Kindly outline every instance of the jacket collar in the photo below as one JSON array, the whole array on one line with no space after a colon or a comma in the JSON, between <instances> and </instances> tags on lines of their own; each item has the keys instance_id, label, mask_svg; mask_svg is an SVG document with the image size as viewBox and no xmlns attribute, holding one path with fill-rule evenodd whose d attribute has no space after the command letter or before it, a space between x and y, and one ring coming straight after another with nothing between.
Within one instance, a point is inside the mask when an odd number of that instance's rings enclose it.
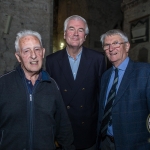
<instances>
[{"instance_id":1,"label":"jacket collar","mask_svg":"<svg viewBox=\"0 0 150 150\"><path fill-rule=\"evenodd\" d=\"M51 80L51 79L48 73L45 71L41 69L40 74L40 76L39 80L41 81L45 81L50 82ZM16 70L22 78L25 78L25 75L23 70L20 64L16 67Z\"/></svg>"}]
</instances>

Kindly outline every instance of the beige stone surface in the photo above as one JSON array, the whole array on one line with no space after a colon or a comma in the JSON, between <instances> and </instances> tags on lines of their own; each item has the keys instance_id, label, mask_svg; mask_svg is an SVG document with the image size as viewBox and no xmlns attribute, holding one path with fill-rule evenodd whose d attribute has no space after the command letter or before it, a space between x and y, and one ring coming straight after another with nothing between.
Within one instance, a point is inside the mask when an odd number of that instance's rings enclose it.
<instances>
[{"instance_id":1,"label":"beige stone surface","mask_svg":"<svg viewBox=\"0 0 150 150\"><path fill-rule=\"evenodd\" d=\"M122 6L124 13L124 21L123 28L124 30L127 34L130 40L131 44L131 48L129 54L129 55L133 60L138 61L139 61L139 57L140 53L139 53L142 49L144 54L145 53L145 58L148 58L148 61L146 62L150 62L150 2L149 0L124 0ZM149 41L145 41L138 43L132 43L131 30L131 23L137 20L142 20L140 19L145 18L148 17L149 19L149 24L147 32L149 32L148 34L149 36ZM136 32L135 34L141 34L142 37L143 31L143 30L141 27L141 30ZM145 51L148 51L148 56L146 55ZM144 29L144 26L143 27ZM142 33L139 33L140 32Z\"/></svg>"},{"instance_id":2,"label":"beige stone surface","mask_svg":"<svg viewBox=\"0 0 150 150\"><path fill-rule=\"evenodd\" d=\"M14 56L15 50L14 44L16 36L16 33L20 31L25 29L29 29L37 31L42 35L43 46L46 48L46 55L52 52L52 41L53 15L53 0L42 0L44 1L36 0L0 0L0 54L1 58L0 63L0 75L13 69L16 63L16 60ZM10 25L10 29L8 34L4 34L4 32L8 16L12 16L12 20Z\"/></svg>"}]
</instances>

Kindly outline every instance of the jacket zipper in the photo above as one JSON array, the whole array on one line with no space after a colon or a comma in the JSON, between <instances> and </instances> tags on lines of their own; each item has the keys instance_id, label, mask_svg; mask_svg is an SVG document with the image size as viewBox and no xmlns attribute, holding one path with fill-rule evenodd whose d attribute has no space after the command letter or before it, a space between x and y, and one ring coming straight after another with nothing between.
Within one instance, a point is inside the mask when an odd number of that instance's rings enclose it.
<instances>
[{"instance_id":1,"label":"jacket zipper","mask_svg":"<svg viewBox=\"0 0 150 150\"><path fill-rule=\"evenodd\" d=\"M33 94L37 86L37 84L35 85L33 89L31 94L29 93L28 86L26 82L26 80L24 77L24 81L27 88L27 92L29 95L29 133L28 131L29 135L29 150L33 150Z\"/></svg>"},{"instance_id":2,"label":"jacket zipper","mask_svg":"<svg viewBox=\"0 0 150 150\"><path fill-rule=\"evenodd\" d=\"M33 110L32 112L33 108L33 106L32 102L33 104L32 99L32 94L29 95L30 99L29 106L29 112L30 110L29 114L29 118L30 116L29 121L30 121L29 126L30 124L29 129L29 134L30 132L29 138L30 150L32 150L33 134Z\"/></svg>"},{"instance_id":3,"label":"jacket zipper","mask_svg":"<svg viewBox=\"0 0 150 150\"><path fill-rule=\"evenodd\" d=\"M37 84L33 87L32 94L29 94L29 101L30 99L29 106L29 112L30 110L29 115L29 135L30 133L29 137L29 141L30 139L29 144L30 144L29 147L30 145L29 150L33 150L33 94L36 88L39 83Z\"/></svg>"}]
</instances>

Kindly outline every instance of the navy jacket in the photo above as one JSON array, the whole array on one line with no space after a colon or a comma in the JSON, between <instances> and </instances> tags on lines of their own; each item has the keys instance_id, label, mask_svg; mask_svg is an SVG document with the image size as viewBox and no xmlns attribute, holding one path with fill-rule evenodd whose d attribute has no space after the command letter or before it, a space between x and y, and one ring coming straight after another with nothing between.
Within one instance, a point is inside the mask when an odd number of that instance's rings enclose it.
<instances>
[{"instance_id":1,"label":"navy jacket","mask_svg":"<svg viewBox=\"0 0 150 150\"><path fill-rule=\"evenodd\" d=\"M66 150L75 149L71 145L73 141L73 135L71 126L62 98L54 80L49 77L48 73L42 70L42 78L36 86L34 87L32 95L29 96L26 83L24 74L22 70L19 65L16 70L13 71L4 75L0 79L0 150L55 150L55 146L54 141L57 140Z\"/></svg>"},{"instance_id":2,"label":"navy jacket","mask_svg":"<svg viewBox=\"0 0 150 150\"><path fill-rule=\"evenodd\" d=\"M146 63L139 63L129 60L129 63L127 67L121 83L116 96L112 109L112 120L114 136L116 148L116 150L150 150L150 143L148 142L150 139L150 134L147 129L146 122L146 120L150 112L150 64ZM99 105L99 122L98 129L100 129L100 127L104 111L104 104L106 96L107 89L111 74L112 68L111 68L103 74L101 84L100 102ZM99 146L100 145L100 141L98 141ZM99 135L99 130L98 133Z\"/></svg>"},{"instance_id":3,"label":"navy jacket","mask_svg":"<svg viewBox=\"0 0 150 150\"><path fill-rule=\"evenodd\" d=\"M101 76L105 69L105 60L104 55L103 55L99 52L92 50L83 47L83 49L79 66L76 78L76 80L74 80L67 53L65 49L59 51L48 56L47 55L46 62L46 69L50 75L51 77L55 79L59 87L68 113L72 124L74 135L74 144L77 149L82 149L87 148L93 145L96 141L96 131L97 125L98 109L98 105L97 96L99 89L99 80Z\"/></svg>"}]
</instances>

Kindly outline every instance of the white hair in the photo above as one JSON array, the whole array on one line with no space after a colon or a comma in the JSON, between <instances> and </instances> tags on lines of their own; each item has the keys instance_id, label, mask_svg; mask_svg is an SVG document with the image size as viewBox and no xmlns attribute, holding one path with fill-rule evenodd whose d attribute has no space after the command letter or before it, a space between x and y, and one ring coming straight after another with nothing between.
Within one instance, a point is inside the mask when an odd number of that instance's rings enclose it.
<instances>
[{"instance_id":1,"label":"white hair","mask_svg":"<svg viewBox=\"0 0 150 150\"><path fill-rule=\"evenodd\" d=\"M107 36L118 35L125 41L123 42L128 42L128 38L126 34L127 33L125 33L122 31L118 29L112 29L114 30L110 30L105 33L101 35L100 40L102 43L103 46L104 42L104 41Z\"/></svg>"},{"instance_id":2,"label":"white hair","mask_svg":"<svg viewBox=\"0 0 150 150\"><path fill-rule=\"evenodd\" d=\"M40 39L42 39L40 34L38 32L30 30L24 30L19 32L18 31L15 42L15 48L17 53L20 49L19 44L19 40L23 37L28 36L31 35L29 36L34 36L38 38L40 42L40 43L42 47L42 40Z\"/></svg>"},{"instance_id":3,"label":"white hair","mask_svg":"<svg viewBox=\"0 0 150 150\"><path fill-rule=\"evenodd\" d=\"M68 23L70 20L82 20L85 24L86 28L85 29L85 34L88 35L89 33L89 29L86 21L83 17L76 15L74 15L69 17L65 20L64 25L64 33L66 31Z\"/></svg>"}]
</instances>

